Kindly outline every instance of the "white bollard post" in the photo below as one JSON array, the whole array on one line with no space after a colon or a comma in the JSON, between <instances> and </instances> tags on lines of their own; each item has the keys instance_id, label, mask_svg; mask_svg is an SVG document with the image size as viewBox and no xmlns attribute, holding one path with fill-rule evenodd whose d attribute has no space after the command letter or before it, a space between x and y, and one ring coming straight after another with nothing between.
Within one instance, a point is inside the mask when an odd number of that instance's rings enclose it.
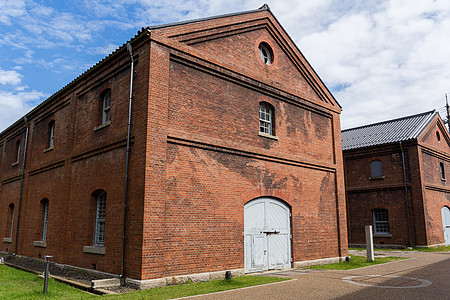
<instances>
[{"instance_id":1,"label":"white bollard post","mask_svg":"<svg viewBox=\"0 0 450 300\"><path fill-rule=\"evenodd\" d=\"M374 261L374 254L373 237L372 226L370 225L366 225L365 228L366 244L367 256L367 260L370 261Z\"/></svg>"}]
</instances>

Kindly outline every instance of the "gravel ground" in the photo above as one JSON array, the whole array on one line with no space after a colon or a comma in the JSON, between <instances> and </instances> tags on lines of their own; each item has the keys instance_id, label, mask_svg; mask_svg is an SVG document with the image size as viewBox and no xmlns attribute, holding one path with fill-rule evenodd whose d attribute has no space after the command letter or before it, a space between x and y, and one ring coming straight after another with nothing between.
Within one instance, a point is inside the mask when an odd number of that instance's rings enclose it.
<instances>
[{"instance_id":1,"label":"gravel ground","mask_svg":"<svg viewBox=\"0 0 450 300\"><path fill-rule=\"evenodd\" d=\"M384 250L375 250L374 252L374 256L377 257L387 257L391 256L396 257L409 257L414 254L421 253L418 251L402 251L388 250L390 251ZM349 250L349 254L355 255L358 256L366 256L367 254L366 250Z\"/></svg>"},{"instance_id":2,"label":"gravel ground","mask_svg":"<svg viewBox=\"0 0 450 300\"><path fill-rule=\"evenodd\" d=\"M114 277L113 275L74 267L66 265L62 265L51 262L50 265L50 274L90 286L92 280L105 279ZM5 262L30 270L43 273L45 269L46 263L44 260L22 256L14 256L8 253L1 252L0 257L3 257ZM131 292L136 290L126 286L119 287L103 288L103 289L118 293Z\"/></svg>"}]
</instances>

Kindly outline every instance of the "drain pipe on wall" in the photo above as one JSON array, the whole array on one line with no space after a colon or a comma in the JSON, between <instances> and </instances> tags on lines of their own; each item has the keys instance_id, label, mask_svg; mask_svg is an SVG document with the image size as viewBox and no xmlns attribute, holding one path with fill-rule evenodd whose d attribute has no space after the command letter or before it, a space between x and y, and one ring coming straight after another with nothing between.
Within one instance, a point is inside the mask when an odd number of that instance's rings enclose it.
<instances>
[{"instance_id":1,"label":"drain pipe on wall","mask_svg":"<svg viewBox=\"0 0 450 300\"><path fill-rule=\"evenodd\" d=\"M21 210L21 206L23 195L24 176L26 163L27 148L29 131L29 127L28 123L27 118L25 115L23 119L26 127L26 129L25 140L23 158L21 177L20 192L18 208L17 225L16 224L15 244L14 251L13 255L15 256L17 253L18 237L19 233L19 229Z\"/></svg>"},{"instance_id":2,"label":"drain pipe on wall","mask_svg":"<svg viewBox=\"0 0 450 300\"><path fill-rule=\"evenodd\" d=\"M402 165L404 181L405 193L406 202L407 220L408 232L409 242L409 246L411 247L413 246L412 243L411 228L410 219L410 208L408 194L407 180L406 173L405 160L404 156L404 152L401 140L399 143L400 145L402 160Z\"/></svg>"},{"instance_id":3,"label":"drain pipe on wall","mask_svg":"<svg viewBox=\"0 0 450 300\"><path fill-rule=\"evenodd\" d=\"M125 178L124 192L123 215L123 226L122 243L121 264L121 268L120 279L124 278L124 271L125 249L126 222L127 199L128 183L129 154L130 152L130 136L131 124L132 102L132 98L133 84L134 62L131 45L129 41L127 44L127 50L130 56L131 62L130 80L129 103L127 133L126 157Z\"/></svg>"}]
</instances>

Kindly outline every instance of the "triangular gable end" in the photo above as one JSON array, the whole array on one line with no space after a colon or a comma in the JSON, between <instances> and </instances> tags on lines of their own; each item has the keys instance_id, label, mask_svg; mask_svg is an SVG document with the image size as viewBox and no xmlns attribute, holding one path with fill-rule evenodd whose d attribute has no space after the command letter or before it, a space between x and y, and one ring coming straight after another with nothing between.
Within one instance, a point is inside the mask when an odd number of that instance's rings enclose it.
<instances>
[{"instance_id":1,"label":"triangular gable end","mask_svg":"<svg viewBox=\"0 0 450 300\"><path fill-rule=\"evenodd\" d=\"M445 126L441 118L437 112L433 118L419 136L417 140L419 144L433 148L450 154L450 135Z\"/></svg>"},{"instance_id":2,"label":"triangular gable end","mask_svg":"<svg viewBox=\"0 0 450 300\"><path fill-rule=\"evenodd\" d=\"M266 83L306 100L322 106L326 106L333 110L340 112L340 106L309 64L305 58L269 10L263 9L255 11L197 21L187 22L181 24L167 25L165 27L152 29L152 36L164 37L192 47L211 61L218 62L226 67L230 66L239 72ZM260 58L258 46L263 42L269 45L273 53L273 64L265 65Z\"/></svg>"}]
</instances>

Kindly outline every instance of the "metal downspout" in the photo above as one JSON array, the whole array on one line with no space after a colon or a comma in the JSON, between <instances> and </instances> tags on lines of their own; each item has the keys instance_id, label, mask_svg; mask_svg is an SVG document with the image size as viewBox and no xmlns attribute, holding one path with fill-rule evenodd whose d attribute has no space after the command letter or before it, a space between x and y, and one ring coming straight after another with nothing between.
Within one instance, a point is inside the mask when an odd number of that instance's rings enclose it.
<instances>
[{"instance_id":1,"label":"metal downspout","mask_svg":"<svg viewBox=\"0 0 450 300\"><path fill-rule=\"evenodd\" d=\"M121 269L120 278L124 278L124 271L125 249L126 222L127 197L128 183L129 152L130 154L130 136L131 124L132 102L133 79L134 67L134 61L132 51L132 46L128 41L127 46L127 50L130 56L131 62L130 82L129 101L128 119L127 130L127 137L126 156L125 179L124 192L123 215L123 227L122 240L121 263Z\"/></svg>"},{"instance_id":2,"label":"metal downspout","mask_svg":"<svg viewBox=\"0 0 450 300\"><path fill-rule=\"evenodd\" d=\"M410 217L410 208L408 196L407 180L406 173L405 161L403 148L401 140L399 143L400 145L402 160L402 165L404 181L405 193L406 202L407 220L408 232L409 242L409 246L413 247L412 242L411 230Z\"/></svg>"},{"instance_id":3,"label":"metal downspout","mask_svg":"<svg viewBox=\"0 0 450 300\"><path fill-rule=\"evenodd\" d=\"M20 218L21 212L21 206L23 195L24 176L26 163L27 146L28 142L29 128L26 115L23 119L26 126L26 130L25 141L23 159L22 170L21 177L20 192L18 210L17 223L16 227L15 244L13 256L17 254L18 237L19 233Z\"/></svg>"}]
</instances>

